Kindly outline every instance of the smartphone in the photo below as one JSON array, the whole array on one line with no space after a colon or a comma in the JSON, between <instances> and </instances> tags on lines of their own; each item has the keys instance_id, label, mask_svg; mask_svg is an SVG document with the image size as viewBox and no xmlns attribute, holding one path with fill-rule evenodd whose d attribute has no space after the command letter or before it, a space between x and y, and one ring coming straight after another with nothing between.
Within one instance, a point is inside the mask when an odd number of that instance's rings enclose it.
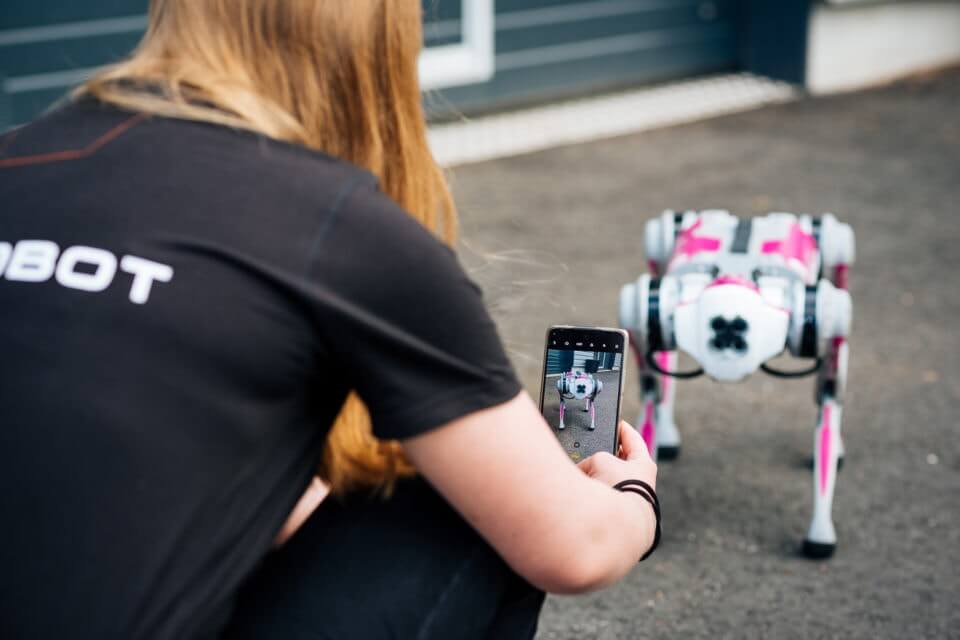
<instances>
[{"instance_id":1,"label":"smartphone","mask_svg":"<svg viewBox=\"0 0 960 640\"><path fill-rule=\"evenodd\" d=\"M616 454L619 447L619 426L625 371L625 351L628 345L628 336L625 330L594 327L553 326L549 328L546 335L540 401L541 412L572 460L578 462L600 451Z\"/></svg>"}]
</instances>

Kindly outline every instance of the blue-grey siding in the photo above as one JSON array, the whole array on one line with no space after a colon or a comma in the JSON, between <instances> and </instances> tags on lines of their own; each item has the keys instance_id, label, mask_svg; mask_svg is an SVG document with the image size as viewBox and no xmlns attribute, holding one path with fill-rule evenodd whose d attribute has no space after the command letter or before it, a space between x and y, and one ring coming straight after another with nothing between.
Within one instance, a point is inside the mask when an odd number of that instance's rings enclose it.
<instances>
[{"instance_id":1,"label":"blue-grey siding","mask_svg":"<svg viewBox=\"0 0 960 640\"><path fill-rule=\"evenodd\" d=\"M737 13L741 0L496 0L496 74L491 82L443 90L443 100L428 100L432 113L439 115L451 105L468 112L585 93L626 84L640 83L735 68L738 44ZM29 120L62 95L91 69L124 56L138 41L145 23L146 0L1 0L0 5L0 127ZM459 2L451 0L424 0L426 21L425 38L428 45L456 43L459 31Z\"/></svg>"}]
</instances>

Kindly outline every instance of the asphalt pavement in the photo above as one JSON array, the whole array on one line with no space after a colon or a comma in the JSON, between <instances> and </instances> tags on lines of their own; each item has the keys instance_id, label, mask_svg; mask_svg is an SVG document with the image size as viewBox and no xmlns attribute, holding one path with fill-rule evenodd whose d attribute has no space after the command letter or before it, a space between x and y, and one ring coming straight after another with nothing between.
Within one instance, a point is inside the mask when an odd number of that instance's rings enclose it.
<instances>
[{"instance_id":1,"label":"asphalt pavement","mask_svg":"<svg viewBox=\"0 0 960 640\"><path fill-rule=\"evenodd\" d=\"M658 490L665 510L663 547L618 585L595 594L547 599L539 639L750 638L960 638L960 302L960 70L955 69L864 92L813 98L703 122L459 168L453 177L463 223L462 259L484 289L513 361L532 394L538 393L543 333L549 324L616 324L618 288L645 270L641 247L644 222L666 208L727 208L740 215L785 211L835 214L855 227L859 256L851 274L854 315L849 388L844 419L846 462L838 480L834 510L840 545L831 561L810 561L799 555L799 545L809 523L813 488L809 466L815 417L812 380L777 380L758 374L739 385L722 385L701 379L678 384L676 418L684 440L680 459L660 466ZM639 405L633 366L629 366L624 415L636 415Z\"/></svg>"}]
</instances>

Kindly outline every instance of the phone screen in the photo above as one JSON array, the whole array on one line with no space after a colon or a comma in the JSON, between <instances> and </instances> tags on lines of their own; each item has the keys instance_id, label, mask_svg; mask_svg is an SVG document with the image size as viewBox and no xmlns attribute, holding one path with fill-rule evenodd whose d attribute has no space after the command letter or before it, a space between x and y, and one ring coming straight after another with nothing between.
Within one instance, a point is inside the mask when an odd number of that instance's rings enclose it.
<instances>
[{"instance_id":1,"label":"phone screen","mask_svg":"<svg viewBox=\"0 0 960 640\"><path fill-rule=\"evenodd\" d=\"M546 344L541 391L541 412L572 460L578 462L599 451L616 453L618 446L618 429L624 374L624 351L627 340L626 333L620 330L570 327L553 327L548 331Z\"/></svg>"}]
</instances>

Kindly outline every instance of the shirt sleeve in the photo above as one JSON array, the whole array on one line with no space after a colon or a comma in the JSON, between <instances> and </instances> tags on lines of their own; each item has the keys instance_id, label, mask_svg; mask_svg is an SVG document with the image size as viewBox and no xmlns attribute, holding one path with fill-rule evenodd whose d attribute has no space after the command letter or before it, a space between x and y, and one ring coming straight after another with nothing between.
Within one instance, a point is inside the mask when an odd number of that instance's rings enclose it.
<instances>
[{"instance_id":1,"label":"shirt sleeve","mask_svg":"<svg viewBox=\"0 0 960 640\"><path fill-rule=\"evenodd\" d=\"M344 201L317 242L311 266L311 281L319 284L324 303L323 326L328 349L333 361L370 409L375 436L387 439L407 439L476 411L501 404L517 395L521 388L476 285L467 277L453 252L374 186L366 185L355 189Z\"/></svg>"}]
</instances>

